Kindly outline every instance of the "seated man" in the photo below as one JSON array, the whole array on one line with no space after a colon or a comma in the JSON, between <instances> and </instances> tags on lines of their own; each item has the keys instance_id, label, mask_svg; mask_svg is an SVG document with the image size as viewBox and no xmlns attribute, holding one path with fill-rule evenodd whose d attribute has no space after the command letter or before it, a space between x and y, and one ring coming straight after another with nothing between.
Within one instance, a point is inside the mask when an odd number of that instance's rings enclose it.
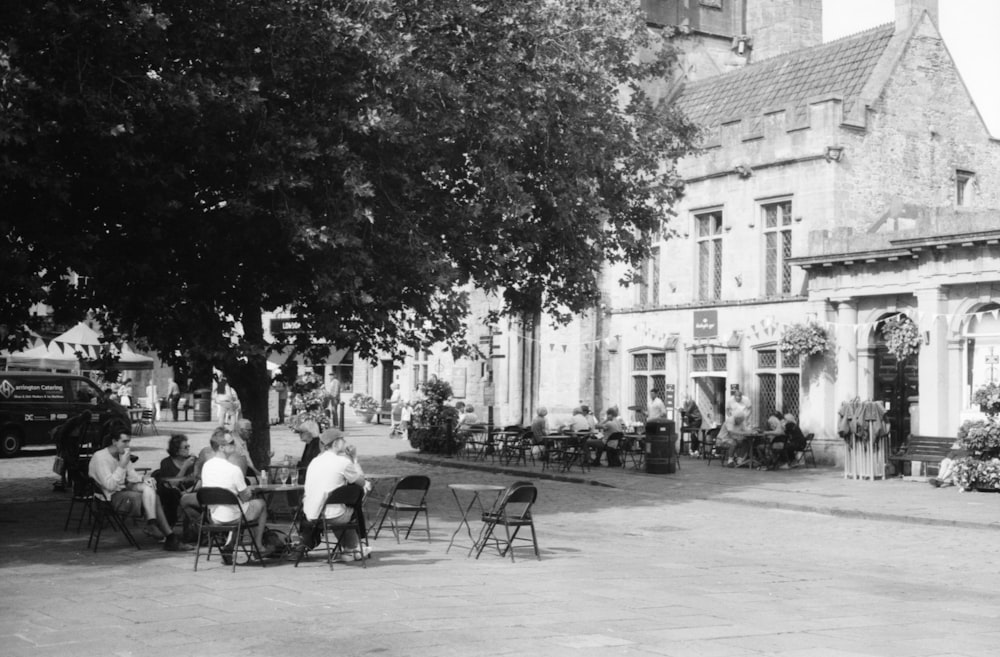
<instances>
[{"instance_id":1,"label":"seated man","mask_svg":"<svg viewBox=\"0 0 1000 657\"><path fill-rule=\"evenodd\" d=\"M321 449L320 454L311 461L306 472L302 509L304 517L299 526L300 543L293 548L292 557L299 558L320 542L322 523L319 518L321 514L329 521L347 526L352 513L343 505L324 505L326 499L333 490L349 484L357 484L367 487L362 469L356 458L356 448L348 445L338 429L332 428L323 432L319 438ZM356 560L362 558L357 533L351 529L337 531L343 550L341 555L347 560L347 555ZM366 557L370 552L370 548L365 553Z\"/></svg>"},{"instance_id":2,"label":"seated man","mask_svg":"<svg viewBox=\"0 0 1000 657\"><path fill-rule=\"evenodd\" d=\"M738 411L728 417L719 432L716 442L717 446L726 446L726 466L733 467L743 464L745 458L741 453L738 457L736 453L742 449L746 441L745 415Z\"/></svg>"},{"instance_id":3,"label":"seated man","mask_svg":"<svg viewBox=\"0 0 1000 657\"><path fill-rule=\"evenodd\" d=\"M247 446L251 438L252 432L252 424L250 420L242 418L236 421L233 428L233 433L235 449L229 460L239 467L248 476L254 476L259 482L260 478L260 472L254 465L249 454Z\"/></svg>"},{"instance_id":4,"label":"seated man","mask_svg":"<svg viewBox=\"0 0 1000 657\"><path fill-rule=\"evenodd\" d=\"M782 415L779 411L773 411L768 415L767 422L767 428L762 432L764 436L768 437L770 442L770 450L771 462L769 465L776 465L781 469L788 469L790 464L789 459L787 455L786 448L789 443L785 430L785 422Z\"/></svg>"},{"instance_id":5,"label":"seated man","mask_svg":"<svg viewBox=\"0 0 1000 657\"><path fill-rule=\"evenodd\" d=\"M787 463L792 467L796 467L804 465L804 455L803 451L806 445L806 437L797 423L794 415L790 413L786 413L783 417L783 430L787 438L785 449L785 455Z\"/></svg>"},{"instance_id":6,"label":"seated man","mask_svg":"<svg viewBox=\"0 0 1000 657\"><path fill-rule=\"evenodd\" d=\"M152 478L145 479L135 470L130 453L131 436L123 431L113 438L109 446L96 452L90 462L88 472L90 477L96 481L106 496L120 513L127 513L135 517L144 515L147 521L146 534L155 538L166 537L164 549L173 551L180 550L180 541L167 522L159 499L156 492L156 483Z\"/></svg>"},{"instance_id":7,"label":"seated man","mask_svg":"<svg viewBox=\"0 0 1000 657\"><path fill-rule=\"evenodd\" d=\"M233 492L237 497L247 521L259 520L252 537L259 548L262 544L262 539L267 519L266 503L260 499L251 499L252 494L246 483L245 476L238 466L232 463L229 459L236 449L234 436L226 427L220 426L213 431L210 441L214 454L203 466L201 474L201 486L207 488L221 488ZM239 517L239 509L234 505L212 505L210 515L213 522L226 523L236 521ZM222 549L224 560L231 564L233 545L231 544Z\"/></svg>"}]
</instances>

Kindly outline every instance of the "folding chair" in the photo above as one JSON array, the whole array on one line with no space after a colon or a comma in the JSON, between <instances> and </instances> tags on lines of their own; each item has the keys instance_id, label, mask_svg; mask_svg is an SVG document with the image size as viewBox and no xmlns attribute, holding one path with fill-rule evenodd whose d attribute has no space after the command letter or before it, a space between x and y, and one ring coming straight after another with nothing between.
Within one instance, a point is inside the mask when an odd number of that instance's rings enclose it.
<instances>
[{"instance_id":1,"label":"folding chair","mask_svg":"<svg viewBox=\"0 0 1000 657\"><path fill-rule=\"evenodd\" d=\"M194 567L196 572L201 552L203 535L208 539L206 561L210 560L213 548L217 548L220 555L225 555L229 552L233 572L235 572L237 560L236 555L238 550L243 552L249 561L255 557L263 568L264 563L259 546L254 538L252 530L258 526L260 520L248 521L236 494L228 489L212 487L206 487L197 491L197 501L202 510ZM211 507L216 505L234 506L239 512L238 518L229 522L214 522L211 515ZM250 546L248 549L245 539L248 535ZM225 546L233 545L231 552Z\"/></svg>"},{"instance_id":2,"label":"folding chair","mask_svg":"<svg viewBox=\"0 0 1000 657\"><path fill-rule=\"evenodd\" d=\"M93 523L87 545L88 549L93 545L93 552L97 552L99 541L105 525L110 526L113 530L118 531L123 535L128 543L137 549L141 548L126 524L130 518L126 514L121 512L106 495L100 484L91 478L91 487L93 494L90 503L90 512Z\"/></svg>"},{"instance_id":3,"label":"folding chair","mask_svg":"<svg viewBox=\"0 0 1000 657\"><path fill-rule=\"evenodd\" d=\"M518 437L504 444L504 458L506 458L504 465L509 465L512 460L516 466L519 462L528 465L528 459L531 459L531 465L535 465L535 455L531 452L535 444L534 434L530 427L526 429L518 429Z\"/></svg>"},{"instance_id":4,"label":"folding chair","mask_svg":"<svg viewBox=\"0 0 1000 657\"><path fill-rule=\"evenodd\" d=\"M322 513L318 521L322 531L320 542L327 546L327 559L330 570L333 570L333 563L335 555L343 549L341 545L342 539L337 536L337 532L347 529L354 529L358 537L362 564L365 569L367 558L365 548L368 544L362 505L364 493L363 487L356 484L347 484L331 491L324 505L339 504L345 505L349 509L346 513L347 522L339 522L344 516L335 520L328 520ZM294 564L296 568L304 556L305 552L300 552L296 558Z\"/></svg>"},{"instance_id":5,"label":"folding chair","mask_svg":"<svg viewBox=\"0 0 1000 657\"><path fill-rule=\"evenodd\" d=\"M717 427L710 430L705 434L702 453L703 456L706 460L706 464L710 465L713 459L718 459L721 465L725 465L726 449L717 443L717 439L719 432L719 428Z\"/></svg>"},{"instance_id":6,"label":"folding chair","mask_svg":"<svg viewBox=\"0 0 1000 657\"><path fill-rule=\"evenodd\" d=\"M808 466L810 461L812 462L811 467L815 468L817 467L812 444L815 434L813 433L805 434L805 444L802 450L804 464Z\"/></svg>"},{"instance_id":7,"label":"folding chair","mask_svg":"<svg viewBox=\"0 0 1000 657\"><path fill-rule=\"evenodd\" d=\"M501 558L509 552L513 563L515 560L514 555L515 539L527 542L527 538L518 539L517 535L522 527L529 527L531 534L530 540L536 557L540 561L540 557L531 509L537 498L537 488L533 485L519 482L507 489L494 508L482 514L483 525L478 539L470 550L470 556L474 550L478 559L487 543L493 541ZM504 527L504 536L500 537L496 530L498 524ZM510 531L513 526L514 532Z\"/></svg>"},{"instance_id":8,"label":"folding chair","mask_svg":"<svg viewBox=\"0 0 1000 657\"><path fill-rule=\"evenodd\" d=\"M74 510L78 505L81 510L77 524L76 532L80 533L84 522L89 516L93 522L92 501L94 494L94 483L90 478L71 471L69 477L72 488L72 495L64 526L66 532L73 517Z\"/></svg>"},{"instance_id":9,"label":"folding chair","mask_svg":"<svg viewBox=\"0 0 1000 657\"><path fill-rule=\"evenodd\" d=\"M393 533L398 543L400 542L398 513L413 513L404 538L408 538L420 513L424 514L428 542L431 542L428 513L426 498L430 485L429 477L422 475L410 475L403 478L397 482L389 497L380 503L379 520L372 538L377 539L384 522L388 518Z\"/></svg>"},{"instance_id":10,"label":"folding chair","mask_svg":"<svg viewBox=\"0 0 1000 657\"><path fill-rule=\"evenodd\" d=\"M621 432L614 432L608 436L605 442L605 447L604 451L607 461L609 467L623 467L622 450L622 446L624 442L624 434Z\"/></svg>"},{"instance_id":11,"label":"folding chair","mask_svg":"<svg viewBox=\"0 0 1000 657\"><path fill-rule=\"evenodd\" d=\"M624 469L628 463L631 463L633 469L638 470L643 467L645 455L643 440L637 436L628 436L623 439L621 450L622 456L621 464Z\"/></svg>"},{"instance_id":12,"label":"folding chair","mask_svg":"<svg viewBox=\"0 0 1000 657\"><path fill-rule=\"evenodd\" d=\"M132 435L142 435L145 426L149 426L152 430L152 435L158 435L158 430L155 424L155 415L153 410L149 409L142 409L140 418L137 418L133 425Z\"/></svg>"}]
</instances>

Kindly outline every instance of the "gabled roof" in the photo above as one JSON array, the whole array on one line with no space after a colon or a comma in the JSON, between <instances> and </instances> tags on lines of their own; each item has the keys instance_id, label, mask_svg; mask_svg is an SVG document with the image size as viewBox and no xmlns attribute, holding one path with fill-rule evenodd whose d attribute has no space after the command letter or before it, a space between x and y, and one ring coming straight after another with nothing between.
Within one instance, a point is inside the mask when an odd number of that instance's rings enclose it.
<instances>
[{"instance_id":1,"label":"gabled roof","mask_svg":"<svg viewBox=\"0 0 1000 657\"><path fill-rule=\"evenodd\" d=\"M888 24L817 46L796 51L751 64L736 71L687 83L681 91L676 103L692 121L704 127L712 127L721 123L791 106L800 106L817 97L839 95L846 102L859 96L894 34L894 25Z\"/></svg>"}]
</instances>

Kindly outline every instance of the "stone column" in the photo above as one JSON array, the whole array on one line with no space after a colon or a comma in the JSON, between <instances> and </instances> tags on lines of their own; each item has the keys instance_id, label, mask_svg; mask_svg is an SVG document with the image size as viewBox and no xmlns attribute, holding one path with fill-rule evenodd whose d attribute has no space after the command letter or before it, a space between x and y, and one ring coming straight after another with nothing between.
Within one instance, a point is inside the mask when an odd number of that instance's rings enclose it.
<instances>
[{"instance_id":1,"label":"stone column","mask_svg":"<svg viewBox=\"0 0 1000 657\"><path fill-rule=\"evenodd\" d=\"M962 422L962 415L966 405L965 395L967 367L967 361L965 355L966 340L961 337L947 338L947 381L944 385L937 388L947 400L947 407L944 415L945 427L944 433L936 434L949 436L957 435L957 431ZM921 395L926 394L921 386ZM923 380L919 383L923 387Z\"/></svg>"},{"instance_id":2,"label":"stone column","mask_svg":"<svg viewBox=\"0 0 1000 657\"><path fill-rule=\"evenodd\" d=\"M838 326L834 336L837 343L837 375L835 387L837 404L859 395L858 378L858 351L856 326L858 317L857 300L852 298L830 299L836 305Z\"/></svg>"},{"instance_id":3,"label":"stone column","mask_svg":"<svg viewBox=\"0 0 1000 657\"><path fill-rule=\"evenodd\" d=\"M949 388L948 370L947 321L940 316L946 313L947 293L939 286L916 290L919 333L923 341L918 358L919 378L919 425L922 435L949 435L948 419L949 415L948 410L950 403L949 394L941 394L942 390Z\"/></svg>"}]
</instances>

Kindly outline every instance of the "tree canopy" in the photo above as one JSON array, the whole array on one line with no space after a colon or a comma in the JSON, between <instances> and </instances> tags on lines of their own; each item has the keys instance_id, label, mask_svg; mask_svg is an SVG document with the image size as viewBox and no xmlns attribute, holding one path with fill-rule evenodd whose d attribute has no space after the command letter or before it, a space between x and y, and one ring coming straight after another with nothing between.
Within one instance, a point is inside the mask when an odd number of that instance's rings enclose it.
<instances>
[{"instance_id":1,"label":"tree canopy","mask_svg":"<svg viewBox=\"0 0 1000 657\"><path fill-rule=\"evenodd\" d=\"M314 335L367 357L442 341L459 348L467 300L459 290L471 283L501 296L504 313L583 311L596 301L600 268L607 262L637 263L647 254L646 234L659 230L680 190L673 162L689 150L694 130L682 116L646 96L643 85L669 74L672 52L646 29L635 0L165 0L158 2L52 0L44 3L9 3L0 9L0 191L0 234L9 257L0 259L0 291L8 328L31 327L33 303L45 302L66 319L94 311L109 334L143 338L169 362L197 357L218 367L236 388L255 426L254 460L267 453L265 356L295 339L302 350L311 344L308 335L265 341L261 314L279 309L307 320Z\"/></svg>"}]
</instances>

